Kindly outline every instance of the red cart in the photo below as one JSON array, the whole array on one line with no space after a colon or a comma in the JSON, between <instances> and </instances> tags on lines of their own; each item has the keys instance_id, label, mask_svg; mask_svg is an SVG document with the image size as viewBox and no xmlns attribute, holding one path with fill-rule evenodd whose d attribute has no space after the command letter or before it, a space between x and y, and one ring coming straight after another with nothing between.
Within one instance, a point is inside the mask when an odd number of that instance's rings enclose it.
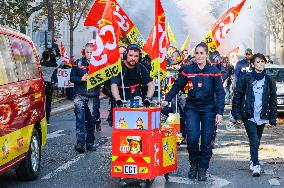
<instances>
[{"instance_id":1,"label":"red cart","mask_svg":"<svg viewBox=\"0 0 284 188\"><path fill-rule=\"evenodd\" d=\"M173 129L161 129L160 125L161 109L159 108L113 108L113 123L114 121L112 136L112 153L111 176L113 177L120 178L121 185L125 186L128 179L138 179L141 187L145 187L153 182L154 178L161 175L165 175L166 180L168 180L168 174L176 170L177 168L177 153L176 134Z\"/></svg>"}]
</instances>

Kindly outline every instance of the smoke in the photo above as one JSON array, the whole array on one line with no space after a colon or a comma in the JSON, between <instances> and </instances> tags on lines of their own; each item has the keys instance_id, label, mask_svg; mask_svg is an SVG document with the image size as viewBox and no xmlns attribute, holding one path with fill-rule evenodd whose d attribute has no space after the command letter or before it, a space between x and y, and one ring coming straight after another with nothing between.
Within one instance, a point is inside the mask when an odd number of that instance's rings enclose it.
<instances>
[{"instance_id":1,"label":"smoke","mask_svg":"<svg viewBox=\"0 0 284 188\"><path fill-rule=\"evenodd\" d=\"M182 45L189 33L191 48L193 47L204 38L218 18L224 14L228 9L228 8L236 5L242 1L240 0L228 0L224 1L216 0L198 0L200 1L192 0L161 0L164 10L165 10L167 22L170 22L173 31L178 42L178 48ZM263 26L265 1L263 0L259 1L247 0L236 21L231 28L231 30L222 42L218 50L222 53L225 54L232 49L239 46L240 48L240 52L242 55L247 47L252 48L256 52L265 52L265 39ZM118 0L119 3L140 31L145 39L147 39L151 28L154 23L154 0Z\"/></svg>"}]
</instances>

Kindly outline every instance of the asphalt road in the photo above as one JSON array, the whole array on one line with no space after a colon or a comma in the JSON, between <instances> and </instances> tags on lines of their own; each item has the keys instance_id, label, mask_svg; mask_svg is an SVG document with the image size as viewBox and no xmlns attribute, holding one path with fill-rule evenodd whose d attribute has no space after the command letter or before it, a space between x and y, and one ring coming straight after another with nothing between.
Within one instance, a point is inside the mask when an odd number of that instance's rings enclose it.
<instances>
[{"instance_id":1,"label":"asphalt road","mask_svg":"<svg viewBox=\"0 0 284 188\"><path fill-rule=\"evenodd\" d=\"M283 163L284 153L284 149L283 134L279 134L279 130L284 132L282 127L277 131L266 129L263 136L262 149L260 153L264 171L264 174L258 178L252 177L248 169L249 152L248 141L243 127L235 127L230 124L225 116L223 125L219 127L216 145L208 172L209 178L207 182L190 181L187 177L188 167L188 155L185 147L180 147L178 153L178 170L170 174L170 178L167 183L162 176L155 179L152 187L162 188L207 187L224 187L228 188L259 187L264 188L269 187L273 184L281 184L275 187L284 187L284 167ZM47 144L42 154L41 169L40 176L37 180L30 182L26 182L18 181L13 170L10 171L0 177L0 187L18 188L59 187L77 188L98 187L118 187L119 180L110 176L111 153L111 128L106 124L105 119L107 115L107 100L102 100L102 108L103 127L102 135L108 138L101 144L96 152L86 152L83 154L79 154L74 151L75 135L75 118L72 110L55 115L51 119L51 124L48 128L48 139ZM138 185L134 183L129 187L137 187Z\"/></svg>"}]
</instances>

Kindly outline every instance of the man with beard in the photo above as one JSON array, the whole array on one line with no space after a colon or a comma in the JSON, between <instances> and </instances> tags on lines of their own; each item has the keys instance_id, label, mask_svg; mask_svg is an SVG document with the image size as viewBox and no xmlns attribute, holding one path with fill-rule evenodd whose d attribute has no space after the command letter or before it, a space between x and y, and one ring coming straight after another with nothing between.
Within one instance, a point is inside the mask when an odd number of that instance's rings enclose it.
<instances>
[{"instance_id":1,"label":"man with beard","mask_svg":"<svg viewBox=\"0 0 284 188\"><path fill-rule=\"evenodd\" d=\"M122 99L129 100L133 99L137 96L142 96L142 89L141 91L142 86L147 86L147 93L142 105L146 106L150 106L150 102L155 90L155 86L149 72L145 66L141 62L141 57L142 52L139 46L135 44L130 44L124 54L124 59L122 63L122 77L121 73L115 77L112 78L111 83L111 88L112 94L116 102L116 105L119 107L123 106ZM123 88L125 92L125 98L123 95ZM121 79L123 76L123 80Z\"/></svg>"}]
</instances>

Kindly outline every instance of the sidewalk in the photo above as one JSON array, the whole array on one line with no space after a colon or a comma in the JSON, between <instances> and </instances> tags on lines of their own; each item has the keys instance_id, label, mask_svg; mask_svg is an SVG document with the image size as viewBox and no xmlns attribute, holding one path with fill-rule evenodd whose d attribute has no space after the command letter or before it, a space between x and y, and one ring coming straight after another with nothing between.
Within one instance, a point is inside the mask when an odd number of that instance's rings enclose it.
<instances>
[{"instance_id":1,"label":"sidewalk","mask_svg":"<svg viewBox=\"0 0 284 188\"><path fill-rule=\"evenodd\" d=\"M59 98L53 101L52 104L51 109L52 107L51 111L51 115L59 114L60 113L70 110L74 108L74 105L73 100L68 100L68 99L64 97L65 98ZM100 100L106 99L107 97L105 95L101 94L100 96Z\"/></svg>"}]
</instances>

